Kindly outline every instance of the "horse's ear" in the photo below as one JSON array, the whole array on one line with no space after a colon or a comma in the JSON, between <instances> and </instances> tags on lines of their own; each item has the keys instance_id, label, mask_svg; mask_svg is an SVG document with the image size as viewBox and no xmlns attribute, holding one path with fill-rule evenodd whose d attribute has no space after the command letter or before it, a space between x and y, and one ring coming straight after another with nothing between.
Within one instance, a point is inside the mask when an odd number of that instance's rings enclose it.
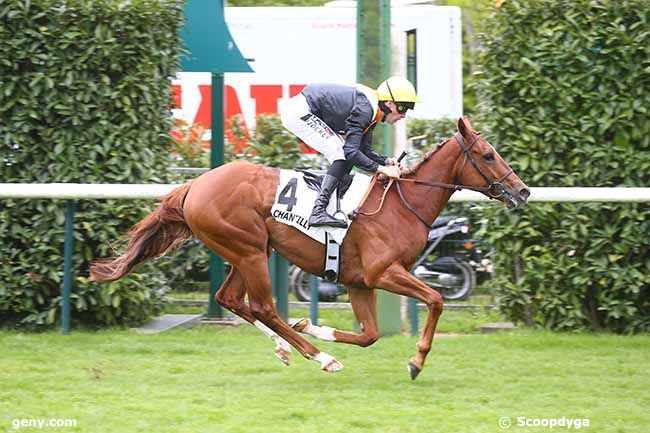
<instances>
[{"instance_id":1,"label":"horse's ear","mask_svg":"<svg viewBox=\"0 0 650 433\"><path fill-rule=\"evenodd\" d=\"M472 131L471 125L469 119L466 117L462 117L458 119L458 125L457 123L458 130L461 134L462 136L467 138L471 135Z\"/></svg>"}]
</instances>

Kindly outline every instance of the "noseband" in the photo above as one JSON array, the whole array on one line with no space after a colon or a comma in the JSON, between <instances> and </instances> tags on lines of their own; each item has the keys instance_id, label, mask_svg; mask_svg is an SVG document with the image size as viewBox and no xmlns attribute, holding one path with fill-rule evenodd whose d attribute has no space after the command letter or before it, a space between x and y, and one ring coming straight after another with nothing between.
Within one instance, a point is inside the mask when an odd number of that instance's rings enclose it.
<instances>
[{"instance_id":1,"label":"noseband","mask_svg":"<svg viewBox=\"0 0 650 433\"><path fill-rule=\"evenodd\" d=\"M485 187L457 184L451 184L414 179L397 179L396 183L396 187L400 197L406 208L410 210L421 222L430 227L432 225L427 223L406 200L400 188L400 181L407 181L428 186L445 188L457 191L465 189L483 193L492 199L497 199L503 196L506 191L502 182L513 173L512 167L501 177L493 182L481 169L471 154L471 150L480 137L479 133L470 144L466 146L465 140L460 133L456 133L455 138L464 154L463 162L461 166L460 173L455 179L461 178L468 159L487 184Z\"/></svg>"}]
</instances>

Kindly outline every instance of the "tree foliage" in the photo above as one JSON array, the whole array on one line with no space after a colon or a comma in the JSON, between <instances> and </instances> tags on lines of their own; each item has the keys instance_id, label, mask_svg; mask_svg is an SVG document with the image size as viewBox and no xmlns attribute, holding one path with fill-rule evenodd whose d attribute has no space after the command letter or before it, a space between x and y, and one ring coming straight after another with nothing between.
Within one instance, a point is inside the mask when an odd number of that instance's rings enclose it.
<instances>
[{"instance_id":1,"label":"tree foliage","mask_svg":"<svg viewBox=\"0 0 650 433\"><path fill-rule=\"evenodd\" d=\"M529 186L557 186L630 187L650 185L650 8L645 0L624 0L617 2L601 0L507 0L488 17L482 39L482 73L477 85L483 126L489 130L489 138ZM650 329L650 207L646 204L591 203L587 204L533 204L517 211L491 210L492 242L497 247L499 271L496 283L503 311L513 319L556 329L570 330L587 328L631 332Z\"/></svg>"},{"instance_id":2,"label":"tree foliage","mask_svg":"<svg viewBox=\"0 0 650 433\"><path fill-rule=\"evenodd\" d=\"M175 0L141 0L134 2L115 0L77 1L69 0L0 1L0 178L3 182L36 183L72 182L77 183L165 183L172 180L167 173L169 137L167 133L172 125L169 108L172 102L169 77L176 71L179 51L178 30L182 20L182 2ZM0 210L0 323L18 323L37 326L54 323L57 315L63 268L63 237L64 203L48 200L5 200ZM139 322L158 310L161 305L155 290L163 284L160 273L153 272L105 285L90 283L85 276L90 259L113 254L109 245L152 208L152 201L95 200L78 202L75 224L73 318L87 324L129 324Z\"/></svg>"}]
</instances>

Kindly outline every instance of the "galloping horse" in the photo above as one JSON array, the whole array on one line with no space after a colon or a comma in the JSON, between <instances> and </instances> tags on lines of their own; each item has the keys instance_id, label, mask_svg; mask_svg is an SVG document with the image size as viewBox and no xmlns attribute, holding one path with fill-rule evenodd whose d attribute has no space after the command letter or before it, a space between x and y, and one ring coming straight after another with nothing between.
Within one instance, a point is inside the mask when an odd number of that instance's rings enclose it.
<instances>
[{"instance_id":1,"label":"galloping horse","mask_svg":"<svg viewBox=\"0 0 650 433\"><path fill-rule=\"evenodd\" d=\"M353 311L360 325L361 333L346 332L324 326L315 326L306 318L289 325L281 320L274 306L267 262L272 249L307 272L322 276L325 246L287 225L277 222L270 214L279 180L279 169L242 162L233 162L212 170L172 191L153 212L130 229L127 250L118 258L95 261L91 267L91 278L97 281L111 281L121 278L145 260L163 255L193 235L233 266L215 299L227 309L256 326L276 342L275 354L289 365L292 346L305 357L318 362L324 371L333 372L343 369L342 364L307 341L299 332L325 340L368 346L378 339L374 288L378 288L417 299L428 306L428 317L417 346L417 354L407 365L413 380L423 368L443 306L441 295L408 272L425 245L430 225L445 206L454 191L463 188L479 191L510 206L525 204L531 192L490 144L474 131L466 118L458 119L458 133L427 153L418 165L404 173L400 179L389 183L373 182L363 209L375 209L381 201L381 209L370 217L362 211L351 225L341 248L340 282L347 287Z\"/></svg>"}]
</instances>

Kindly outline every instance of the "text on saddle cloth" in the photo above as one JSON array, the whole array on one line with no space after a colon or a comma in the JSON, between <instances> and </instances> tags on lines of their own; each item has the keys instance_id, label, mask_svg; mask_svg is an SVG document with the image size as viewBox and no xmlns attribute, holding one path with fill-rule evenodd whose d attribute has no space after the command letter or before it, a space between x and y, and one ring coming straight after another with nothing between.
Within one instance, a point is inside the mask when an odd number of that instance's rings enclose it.
<instances>
[{"instance_id":1,"label":"text on saddle cloth","mask_svg":"<svg viewBox=\"0 0 650 433\"><path fill-rule=\"evenodd\" d=\"M371 177L359 173L355 173L349 186L340 199L341 212L335 215L337 200L333 194L327 209L328 213L338 218L345 219L348 224L348 228L315 227L311 228L308 223L315 201L320 190L320 183L323 173L300 170L282 170L280 172L280 181L275 196L275 200L270 212L276 221L292 226L321 243L325 245L325 232L327 231L337 243L341 244L348 230L350 221L347 217L348 213L356 209L363 197L371 181Z\"/></svg>"}]
</instances>

